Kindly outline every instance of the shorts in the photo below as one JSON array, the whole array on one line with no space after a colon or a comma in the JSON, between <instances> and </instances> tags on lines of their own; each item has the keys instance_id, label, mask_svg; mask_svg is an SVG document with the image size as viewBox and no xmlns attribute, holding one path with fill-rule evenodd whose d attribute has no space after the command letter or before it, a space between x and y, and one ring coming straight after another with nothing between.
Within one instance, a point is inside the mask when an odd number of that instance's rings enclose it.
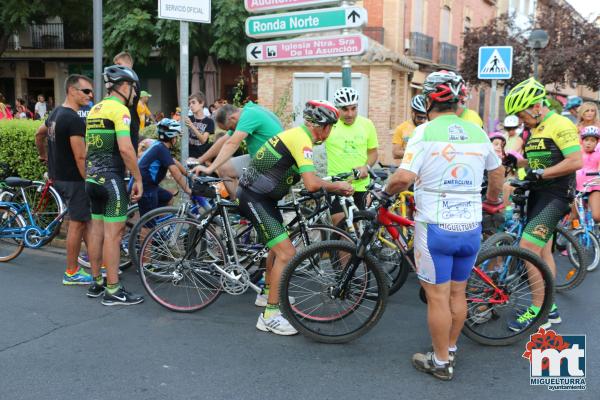
<instances>
[{"instance_id":1,"label":"shorts","mask_svg":"<svg viewBox=\"0 0 600 400\"><path fill-rule=\"evenodd\" d=\"M230 161L232 165L236 172L238 178L241 177L244 170L246 168L249 166L251 159L250 155L246 154L240 156L231 158Z\"/></svg>"},{"instance_id":2,"label":"shorts","mask_svg":"<svg viewBox=\"0 0 600 400\"><path fill-rule=\"evenodd\" d=\"M103 176L99 176L94 179L90 178L86 179L86 191L90 197L91 207L91 216L93 220L102 220L105 222L125 222L127 218L127 211L129 199L123 177L115 174L107 174Z\"/></svg>"},{"instance_id":3,"label":"shorts","mask_svg":"<svg viewBox=\"0 0 600 400\"><path fill-rule=\"evenodd\" d=\"M237 197L239 201L239 209L241 214L252 222L254 228L258 234L259 241L270 248L287 239L288 235L287 231L283 224L283 218L281 213L277 206L277 201L263 195L257 194L247 189L240 186L237 192Z\"/></svg>"},{"instance_id":4,"label":"shorts","mask_svg":"<svg viewBox=\"0 0 600 400\"><path fill-rule=\"evenodd\" d=\"M364 210L366 206L366 199L368 192L354 192L353 197L355 204L359 210ZM339 196L335 196L333 201L331 204L331 214L343 213L343 211Z\"/></svg>"},{"instance_id":5,"label":"shorts","mask_svg":"<svg viewBox=\"0 0 600 400\"><path fill-rule=\"evenodd\" d=\"M557 225L562 218L570 212L570 200L566 197L559 197L547 192L539 191L530 191L527 207L527 224L524 229L522 238L529 242L543 248L553 235Z\"/></svg>"},{"instance_id":6,"label":"shorts","mask_svg":"<svg viewBox=\"0 0 600 400\"><path fill-rule=\"evenodd\" d=\"M85 181L54 181L53 185L58 191L65 202L68 210L67 214L72 221L86 222L91 219L90 204L90 200L85 188Z\"/></svg>"},{"instance_id":7,"label":"shorts","mask_svg":"<svg viewBox=\"0 0 600 400\"><path fill-rule=\"evenodd\" d=\"M151 211L157 208L166 206L170 202L173 197L172 193L160 187L154 188L144 188L144 192L138 202L140 217Z\"/></svg>"},{"instance_id":8,"label":"shorts","mask_svg":"<svg viewBox=\"0 0 600 400\"><path fill-rule=\"evenodd\" d=\"M416 272L419 279L432 284L442 284L451 280L455 282L464 282L468 279L474 266L481 242L481 235L482 229L480 223L464 224L444 224L440 225L417 222L415 226L415 234L414 239Z\"/></svg>"}]
</instances>

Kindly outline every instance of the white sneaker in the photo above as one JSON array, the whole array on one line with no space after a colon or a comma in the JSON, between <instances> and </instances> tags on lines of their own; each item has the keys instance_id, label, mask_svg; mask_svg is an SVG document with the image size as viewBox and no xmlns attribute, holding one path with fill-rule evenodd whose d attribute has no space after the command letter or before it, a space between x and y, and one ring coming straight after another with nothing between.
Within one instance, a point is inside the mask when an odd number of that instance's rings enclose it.
<instances>
[{"instance_id":1,"label":"white sneaker","mask_svg":"<svg viewBox=\"0 0 600 400\"><path fill-rule=\"evenodd\" d=\"M271 316L270 318L266 319L263 317L263 313L260 313L256 326L256 328L262 331L267 332L272 332L276 334L286 336L295 335L299 332L279 313Z\"/></svg>"},{"instance_id":2,"label":"white sneaker","mask_svg":"<svg viewBox=\"0 0 600 400\"><path fill-rule=\"evenodd\" d=\"M268 296L264 294L257 294L255 301L255 306L262 307L266 307L268 303ZM295 302L295 298L291 296L289 296L289 300L290 304L294 304Z\"/></svg>"}]
</instances>

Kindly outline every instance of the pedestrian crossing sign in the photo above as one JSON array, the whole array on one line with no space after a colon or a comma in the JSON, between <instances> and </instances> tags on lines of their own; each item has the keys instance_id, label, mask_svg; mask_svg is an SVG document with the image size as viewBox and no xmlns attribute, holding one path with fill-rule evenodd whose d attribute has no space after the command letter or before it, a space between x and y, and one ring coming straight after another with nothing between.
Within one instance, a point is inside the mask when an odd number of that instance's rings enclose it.
<instances>
[{"instance_id":1,"label":"pedestrian crossing sign","mask_svg":"<svg viewBox=\"0 0 600 400\"><path fill-rule=\"evenodd\" d=\"M478 77L480 79L510 79L512 75L513 50L512 46L486 46L479 48Z\"/></svg>"}]
</instances>

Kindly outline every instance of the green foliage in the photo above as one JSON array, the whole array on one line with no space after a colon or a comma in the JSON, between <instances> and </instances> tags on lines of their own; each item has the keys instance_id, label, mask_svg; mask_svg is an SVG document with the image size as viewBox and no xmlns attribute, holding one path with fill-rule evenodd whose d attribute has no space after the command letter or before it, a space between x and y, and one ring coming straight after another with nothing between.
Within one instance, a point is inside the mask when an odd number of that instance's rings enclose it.
<instances>
[{"instance_id":1,"label":"green foliage","mask_svg":"<svg viewBox=\"0 0 600 400\"><path fill-rule=\"evenodd\" d=\"M290 128L295 118L297 110L293 110L291 113L287 112L287 108L291 98L292 90L291 82L278 100L274 112L278 117L285 128Z\"/></svg>"},{"instance_id":2,"label":"green foliage","mask_svg":"<svg viewBox=\"0 0 600 400\"><path fill-rule=\"evenodd\" d=\"M211 28L213 37L212 45L210 49L211 53L216 55L220 59L226 60L235 63L246 64L246 46L250 43L250 39L245 35L245 21L249 14L245 9L242 1L238 0L221 0L218 2L213 2L213 19Z\"/></svg>"},{"instance_id":3,"label":"green foliage","mask_svg":"<svg viewBox=\"0 0 600 400\"><path fill-rule=\"evenodd\" d=\"M8 164L13 175L28 179L41 179L47 168L38 159L38 154L35 145L35 134L42 121L18 120L0 120L0 142L3 144L0 147L0 161Z\"/></svg>"},{"instance_id":4,"label":"green foliage","mask_svg":"<svg viewBox=\"0 0 600 400\"><path fill-rule=\"evenodd\" d=\"M232 101L233 100L232 104L236 107L241 108L239 107L243 107L244 97L244 81L243 77L240 77L234 89L233 97Z\"/></svg>"}]
</instances>

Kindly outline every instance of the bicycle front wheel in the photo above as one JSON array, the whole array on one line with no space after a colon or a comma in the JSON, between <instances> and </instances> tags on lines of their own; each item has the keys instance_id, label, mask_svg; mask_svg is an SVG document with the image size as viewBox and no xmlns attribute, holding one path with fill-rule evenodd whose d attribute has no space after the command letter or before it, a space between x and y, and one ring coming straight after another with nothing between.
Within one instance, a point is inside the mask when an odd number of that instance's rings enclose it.
<instances>
[{"instance_id":1,"label":"bicycle front wheel","mask_svg":"<svg viewBox=\"0 0 600 400\"><path fill-rule=\"evenodd\" d=\"M7 207L0 206L0 262L7 262L19 256L23 250L24 246L22 238L18 238L15 230L24 228L26 224L24 220L20 215L16 215L14 211Z\"/></svg>"},{"instance_id":2,"label":"bicycle front wheel","mask_svg":"<svg viewBox=\"0 0 600 400\"><path fill-rule=\"evenodd\" d=\"M600 243L595 235L591 232L580 229L570 231L570 232L582 247L586 261L586 268L588 272L595 270L600 263ZM579 265L579 261L577 255L577 251L571 243L568 243L567 250L569 259L572 264L578 267Z\"/></svg>"},{"instance_id":3,"label":"bicycle front wheel","mask_svg":"<svg viewBox=\"0 0 600 400\"><path fill-rule=\"evenodd\" d=\"M362 259L355 258L356 245L346 241L327 241L313 244L299 251L284 270L280 284L280 306L285 317L299 332L313 340L325 343L345 343L358 338L374 327L381 317L385 308L387 297L387 282L382 272L376 265L376 260L369 255ZM342 287L343 276L355 268L354 272L350 275L346 285ZM294 305L290 304L290 296L295 299Z\"/></svg>"},{"instance_id":4,"label":"bicycle front wheel","mask_svg":"<svg viewBox=\"0 0 600 400\"><path fill-rule=\"evenodd\" d=\"M563 292L573 290L582 283L587 273L587 269L588 261L586 256L586 252L578 240L565 227L557 226L552 246L552 253L556 267L555 282L555 287L557 292ZM571 262L569 255L569 247L571 247L571 256L577 262Z\"/></svg>"}]
</instances>

